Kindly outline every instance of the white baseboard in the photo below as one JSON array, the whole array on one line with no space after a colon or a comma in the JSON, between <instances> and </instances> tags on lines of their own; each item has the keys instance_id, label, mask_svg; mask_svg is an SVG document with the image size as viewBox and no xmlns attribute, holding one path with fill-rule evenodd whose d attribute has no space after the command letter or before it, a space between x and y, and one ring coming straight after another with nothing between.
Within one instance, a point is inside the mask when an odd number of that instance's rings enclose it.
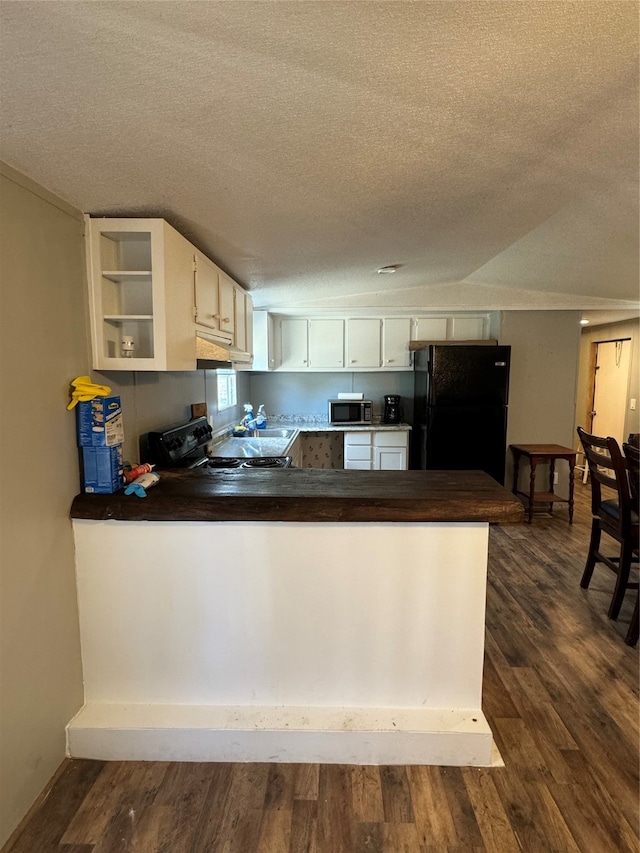
<instances>
[{"instance_id":1,"label":"white baseboard","mask_svg":"<svg viewBox=\"0 0 640 853\"><path fill-rule=\"evenodd\" d=\"M207 761L373 764L424 764L448 766L492 766L500 763L489 726L482 712L472 709L445 710L308 707L299 708L285 707L123 704L91 703L84 706L67 727L67 753L70 757L109 760Z\"/></svg>"}]
</instances>

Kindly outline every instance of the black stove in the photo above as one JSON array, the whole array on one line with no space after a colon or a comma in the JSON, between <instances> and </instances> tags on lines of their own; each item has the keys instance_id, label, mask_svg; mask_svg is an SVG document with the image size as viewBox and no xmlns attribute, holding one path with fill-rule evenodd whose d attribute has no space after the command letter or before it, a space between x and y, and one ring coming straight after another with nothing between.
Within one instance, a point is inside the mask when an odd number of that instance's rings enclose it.
<instances>
[{"instance_id":1,"label":"black stove","mask_svg":"<svg viewBox=\"0 0 640 853\"><path fill-rule=\"evenodd\" d=\"M276 457L253 457L249 458L239 457L226 457L212 456L207 458L205 464L209 467L217 469L242 468L243 469L267 469L291 467L291 457L286 456Z\"/></svg>"},{"instance_id":2,"label":"black stove","mask_svg":"<svg viewBox=\"0 0 640 853\"><path fill-rule=\"evenodd\" d=\"M212 436L212 430L205 416L187 422L147 434L150 459L159 468L182 468L193 469L203 467L223 470L228 469L241 469L245 470L282 468L291 467L292 458L287 456L271 457L228 457L207 455L207 448Z\"/></svg>"},{"instance_id":3,"label":"black stove","mask_svg":"<svg viewBox=\"0 0 640 853\"><path fill-rule=\"evenodd\" d=\"M270 469L291 467L291 457L286 456L276 457L253 457L249 458L239 457L214 457L208 457L206 464L209 467L219 469L231 468L254 469Z\"/></svg>"}]
</instances>

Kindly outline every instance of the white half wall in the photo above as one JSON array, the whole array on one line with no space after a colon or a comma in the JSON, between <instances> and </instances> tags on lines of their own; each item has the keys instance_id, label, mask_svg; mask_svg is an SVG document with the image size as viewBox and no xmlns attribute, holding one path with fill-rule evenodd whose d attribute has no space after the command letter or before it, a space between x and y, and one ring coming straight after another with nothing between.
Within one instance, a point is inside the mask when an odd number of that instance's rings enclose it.
<instances>
[{"instance_id":1,"label":"white half wall","mask_svg":"<svg viewBox=\"0 0 640 853\"><path fill-rule=\"evenodd\" d=\"M411 711L418 731L431 730L439 717L446 733L489 734L481 709L488 524L153 523L75 520L74 525L86 708L68 729L71 755L79 742L87 755L87 719L100 720L94 744L104 758L104 729L121 729L135 707L136 730L180 729L174 707L197 709L214 727L223 719L232 719L255 740L255 727L249 722L259 709L272 760L304 760L316 746L305 742L296 758L285 713L297 708L301 732L317 736L339 718L338 732L363 733L357 720L371 711L390 720L388 733L400 730L392 715ZM341 738L345 743L323 760L356 760L353 738ZM232 752L233 760L266 760L260 748L257 752ZM203 744L202 760L211 760L211 747ZM219 743L218 761L231 754ZM369 716L362 724L370 740ZM425 761L425 753L416 747L414 755ZM490 735L484 761L490 763ZM476 718L467 732L464 720ZM169 737L165 745L176 756ZM185 753L192 756L197 740ZM274 730L283 738L273 743ZM416 714L428 715L416 724Z\"/></svg>"}]
</instances>

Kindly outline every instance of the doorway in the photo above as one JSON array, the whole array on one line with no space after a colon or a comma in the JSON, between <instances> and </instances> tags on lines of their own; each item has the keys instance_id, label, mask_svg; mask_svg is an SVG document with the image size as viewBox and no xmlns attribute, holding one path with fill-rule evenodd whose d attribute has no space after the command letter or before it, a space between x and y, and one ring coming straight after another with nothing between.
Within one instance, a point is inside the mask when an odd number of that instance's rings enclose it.
<instances>
[{"instance_id":1,"label":"doorway","mask_svg":"<svg viewBox=\"0 0 640 853\"><path fill-rule=\"evenodd\" d=\"M626 439L624 434L631 359L631 339L621 339L594 343L593 371L592 386L591 425L590 432L596 435L614 437L620 446Z\"/></svg>"}]
</instances>

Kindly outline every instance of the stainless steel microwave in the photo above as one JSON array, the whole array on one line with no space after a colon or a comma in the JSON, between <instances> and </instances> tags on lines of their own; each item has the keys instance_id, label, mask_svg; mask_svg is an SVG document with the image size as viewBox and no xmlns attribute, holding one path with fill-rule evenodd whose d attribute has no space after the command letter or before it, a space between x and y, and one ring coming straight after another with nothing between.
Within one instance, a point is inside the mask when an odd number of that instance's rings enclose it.
<instances>
[{"instance_id":1,"label":"stainless steel microwave","mask_svg":"<svg viewBox=\"0 0 640 853\"><path fill-rule=\"evenodd\" d=\"M334 399L328 401L328 418L330 423L338 425L343 424L367 425L372 423L372 401L364 400L354 400Z\"/></svg>"}]
</instances>

